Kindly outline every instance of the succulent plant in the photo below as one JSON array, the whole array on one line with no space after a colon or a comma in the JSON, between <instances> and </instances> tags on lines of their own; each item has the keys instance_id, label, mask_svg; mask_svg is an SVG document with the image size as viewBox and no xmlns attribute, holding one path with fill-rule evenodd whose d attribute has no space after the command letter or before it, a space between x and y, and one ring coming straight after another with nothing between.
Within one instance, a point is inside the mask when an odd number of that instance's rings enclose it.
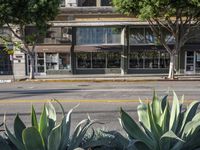
<instances>
[{"instance_id":1,"label":"succulent plant","mask_svg":"<svg viewBox=\"0 0 200 150\"><path fill-rule=\"evenodd\" d=\"M138 106L137 110L139 121L137 124L122 108L121 113L120 122L122 126L128 135L128 136L131 141L126 149L150 150L183 150L187 149L194 150L200 147L199 136L200 138L200 112L197 112L198 107L200 102L196 101L192 102L187 108L184 108L183 99L181 104L175 92L173 92L173 100L171 106L166 96L160 100L154 91L153 100L149 103L145 103L141 101L140 105Z\"/></svg>"},{"instance_id":2,"label":"succulent plant","mask_svg":"<svg viewBox=\"0 0 200 150\"><path fill-rule=\"evenodd\" d=\"M42 113L39 122L38 122L34 107L32 105L31 122L32 126L30 127L26 127L26 126L22 121L19 116L20 115L16 115L14 122L14 133L13 135L5 124L5 129L8 137L11 142L16 146L18 150L73 150L77 148L81 145L83 139L88 129L91 125L95 123L95 121L94 121L89 118L81 121L76 127L73 134L70 134L71 128L71 116L73 109L72 109L67 113L69 114L65 114L64 110L61 104L59 103L62 109L63 115L62 121L59 123L57 123L56 112L54 106L49 102L50 103L44 105Z\"/></svg>"}]
</instances>

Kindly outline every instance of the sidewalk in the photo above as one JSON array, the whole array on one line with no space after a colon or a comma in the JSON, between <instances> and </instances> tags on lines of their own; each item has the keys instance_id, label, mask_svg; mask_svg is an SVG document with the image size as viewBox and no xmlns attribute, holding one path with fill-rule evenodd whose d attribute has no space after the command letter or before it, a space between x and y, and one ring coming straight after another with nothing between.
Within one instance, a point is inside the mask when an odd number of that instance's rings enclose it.
<instances>
[{"instance_id":1,"label":"sidewalk","mask_svg":"<svg viewBox=\"0 0 200 150\"><path fill-rule=\"evenodd\" d=\"M4 82L7 83L11 81L15 81L17 82L21 81L32 82L136 82L155 81L200 81L200 75L178 75L175 80L170 80L166 78L167 76L167 74L136 74L138 75L133 74L124 75L114 74L98 75L100 74L96 75L52 75L40 76L36 76L34 80L29 80L28 78L30 77L26 76L22 76L13 78L13 76L0 76L0 82L6 81Z\"/></svg>"}]
</instances>

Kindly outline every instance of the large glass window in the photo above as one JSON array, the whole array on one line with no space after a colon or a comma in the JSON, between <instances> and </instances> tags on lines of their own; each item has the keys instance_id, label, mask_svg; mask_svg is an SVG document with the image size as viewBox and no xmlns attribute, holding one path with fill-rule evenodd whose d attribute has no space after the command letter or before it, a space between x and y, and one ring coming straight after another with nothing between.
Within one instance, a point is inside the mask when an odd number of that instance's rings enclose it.
<instances>
[{"instance_id":1,"label":"large glass window","mask_svg":"<svg viewBox=\"0 0 200 150\"><path fill-rule=\"evenodd\" d=\"M120 68L121 62L121 53L119 52L110 52L106 53L102 52L85 52L81 53L76 53L77 64L77 68L109 68Z\"/></svg>"},{"instance_id":2,"label":"large glass window","mask_svg":"<svg viewBox=\"0 0 200 150\"><path fill-rule=\"evenodd\" d=\"M37 39L37 43L52 44L67 44L71 43L72 38L72 34L71 29L70 27L53 27L49 28L47 32L43 34L40 35ZM28 26L25 28L25 32L26 36L31 36L37 33L39 31L33 26Z\"/></svg>"},{"instance_id":3,"label":"large glass window","mask_svg":"<svg viewBox=\"0 0 200 150\"><path fill-rule=\"evenodd\" d=\"M49 70L58 70L59 69L58 66L59 68L58 63L58 53L46 53L46 69Z\"/></svg>"},{"instance_id":4,"label":"large glass window","mask_svg":"<svg viewBox=\"0 0 200 150\"><path fill-rule=\"evenodd\" d=\"M84 28L78 28L77 31L77 45L81 45L100 44L120 44L121 42L121 28L106 28L100 27L92 28L94 27L89 28L85 27L86 28L82 27Z\"/></svg>"},{"instance_id":5,"label":"large glass window","mask_svg":"<svg viewBox=\"0 0 200 150\"><path fill-rule=\"evenodd\" d=\"M10 58L11 56L7 54L7 52L0 48L0 74L12 74L12 66Z\"/></svg>"},{"instance_id":6,"label":"large glass window","mask_svg":"<svg viewBox=\"0 0 200 150\"><path fill-rule=\"evenodd\" d=\"M169 53L165 52L160 52L160 68L168 68L170 63L170 57Z\"/></svg>"},{"instance_id":7,"label":"large glass window","mask_svg":"<svg viewBox=\"0 0 200 150\"><path fill-rule=\"evenodd\" d=\"M154 50L148 50L150 51L145 51L141 52L137 51L135 52L131 52L129 56L129 68L138 68L142 69L149 68L168 68L169 66L169 60L170 62L169 54L166 52L162 52Z\"/></svg>"},{"instance_id":8,"label":"large glass window","mask_svg":"<svg viewBox=\"0 0 200 150\"><path fill-rule=\"evenodd\" d=\"M159 59L159 52L157 51L146 51L145 54L144 58L145 56L145 68L159 68L159 62L160 64Z\"/></svg>"},{"instance_id":9,"label":"large glass window","mask_svg":"<svg viewBox=\"0 0 200 150\"><path fill-rule=\"evenodd\" d=\"M129 67L132 68L144 68L144 52L131 52L129 60Z\"/></svg>"},{"instance_id":10,"label":"large glass window","mask_svg":"<svg viewBox=\"0 0 200 150\"><path fill-rule=\"evenodd\" d=\"M76 57L77 59L77 68L91 68L91 53L77 53Z\"/></svg>"},{"instance_id":11,"label":"large glass window","mask_svg":"<svg viewBox=\"0 0 200 150\"><path fill-rule=\"evenodd\" d=\"M68 53L59 53L59 69L62 70L70 69L70 54Z\"/></svg>"},{"instance_id":12,"label":"large glass window","mask_svg":"<svg viewBox=\"0 0 200 150\"><path fill-rule=\"evenodd\" d=\"M92 53L92 68L106 68L106 53Z\"/></svg>"},{"instance_id":13,"label":"large glass window","mask_svg":"<svg viewBox=\"0 0 200 150\"><path fill-rule=\"evenodd\" d=\"M37 53L37 69L38 73L40 73L45 72L44 65L44 53Z\"/></svg>"},{"instance_id":14,"label":"large glass window","mask_svg":"<svg viewBox=\"0 0 200 150\"><path fill-rule=\"evenodd\" d=\"M130 29L130 33L129 37L130 43L131 45L142 44L158 44L159 42L156 36L150 28L144 27L138 27L136 28L132 28ZM165 41L169 44L173 44L175 41L174 37L168 32L164 30L162 31L165 38Z\"/></svg>"},{"instance_id":15,"label":"large glass window","mask_svg":"<svg viewBox=\"0 0 200 150\"><path fill-rule=\"evenodd\" d=\"M121 56L120 52L110 52L109 54L108 52L107 59L107 68L120 68L121 64Z\"/></svg>"}]
</instances>

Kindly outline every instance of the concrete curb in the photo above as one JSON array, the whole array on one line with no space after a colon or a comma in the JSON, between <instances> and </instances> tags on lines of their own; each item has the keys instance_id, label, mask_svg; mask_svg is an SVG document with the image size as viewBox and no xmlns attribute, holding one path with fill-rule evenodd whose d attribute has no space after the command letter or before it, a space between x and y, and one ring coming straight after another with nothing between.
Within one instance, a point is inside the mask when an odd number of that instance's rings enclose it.
<instances>
[{"instance_id":1,"label":"concrete curb","mask_svg":"<svg viewBox=\"0 0 200 150\"><path fill-rule=\"evenodd\" d=\"M188 78L186 79L182 78L178 78L173 80L169 79L144 79L146 78L142 79L138 79L122 78L96 78L90 79L80 78L72 79L74 78L70 78L68 79L32 79L34 80L26 79L20 79L15 81L18 82L153 82L164 81L162 82L171 81L200 81L200 78Z\"/></svg>"}]
</instances>

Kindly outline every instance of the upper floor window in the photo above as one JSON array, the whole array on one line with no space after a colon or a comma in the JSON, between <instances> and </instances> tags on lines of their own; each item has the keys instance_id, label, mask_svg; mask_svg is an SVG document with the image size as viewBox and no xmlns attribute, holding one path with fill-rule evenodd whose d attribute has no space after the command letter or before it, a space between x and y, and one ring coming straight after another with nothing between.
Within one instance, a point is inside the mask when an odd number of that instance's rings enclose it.
<instances>
[{"instance_id":1,"label":"upper floor window","mask_svg":"<svg viewBox=\"0 0 200 150\"><path fill-rule=\"evenodd\" d=\"M158 44L159 42L159 41L156 36L150 28L140 27L136 28L131 28L130 31L130 36L129 41L130 39L130 44L134 45L141 44ZM168 44L173 44L175 40L174 38L169 32L163 31L163 33L165 40Z\"/></svg>"},{"instance_id":2,"label":"upper floor window","mask_svg":"<svg viewBox=\"0 0 200 150\"><path fill-rule=\"evenodd\" d=\"M108 28L102 27L90 27L92 28L86 27L82 27L84 28L78 28L77 31L77 45L82 45L99 44L120 44L121 42L121 28L116 28L106 27Z\"/></svg>"},{"instance_id":3,"label":"upper floor window","mask_svg":"<svg viewBox=\"0 0 200 150\"><path fill-rule=\"evenodd\" d=\"M94 7L99 6L97 7L102 6L111 6L111 4L112 0L61 0L61 2L60 6L63 7L78 7L76 6L81 7Z\"/></svg>"},{"instance_id":4,"label":"upper floor window","mask_svg":"<svg viewBox=\"0 0 200 150\"><path fill-rule=\"evenodd\" d=\"M72 37L71 28L65 27L52 27L47 30L46 34L40 35L37 39L37 43L52 44L67 44L71 43L71 39ZM31 36L38 32L36 28L33 26L29 26L27 27L26 27L25 31L26 37Z\"/></svg>"},{"instance_id":5,"label":"upper floor window","mask_svg":"<svg viewBox=\"0 0 200 150\"><path fill-rule=\"evenodd\" d=\"M152 29L146 28L140 27L142 28L131 28L130 31L130 44L150 44L155 42L156 38L151 30Z\"/></svg>"}]
</instances>

